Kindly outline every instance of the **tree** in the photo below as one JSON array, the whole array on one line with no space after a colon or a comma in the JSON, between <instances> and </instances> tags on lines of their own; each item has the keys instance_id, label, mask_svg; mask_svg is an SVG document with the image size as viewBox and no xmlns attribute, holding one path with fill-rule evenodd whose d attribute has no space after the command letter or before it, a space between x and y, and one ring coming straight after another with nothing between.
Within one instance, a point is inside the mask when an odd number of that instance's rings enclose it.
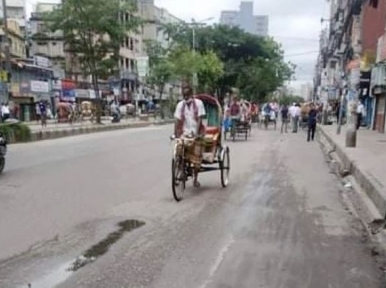
<instances>
[{"instance_id":1,"label":"tree","mask_svg":"<svg viewBox=\"0 0 386 288\"><path fill-rule=\"evenodd\" d=\"M155 41L149 41L145 42L147 54L149 58L149 74L147 79L147 83L153 86L153 88L158 88L160 94L159 98L161 101L164 90L166 84L171 81L174 77L174 70L173 63L171 63L167 57L168 49L164 48L159 42Z\"/></svg>"},{"instance_id":2,"label":"tree","mask_svg":"<svg viewBox=\"0 0 386 288\"><path fill-rule=\"evenodd\" d=\"M194 51L185 46L179 46L172 51L168 56L170 62L173 63L175 77L185 80L190 81L194 73L197 73L199 82L198 88L199 88L198 92L210 92L215 88L216 82L223 74L223 64L221 61L213 51L208 51L202 54Z\"/></svg>"},{"instance_id":3,"label":"tree","mask_svg":"<svg viewBox=\"0 0 386 288\"><path fill-rule=\"evenodd\" d=\"M250 98L257 100L261 100L281 86L285 81L290 80L294 71L294 66L284 61L282 46L270 38L267 39L246 33L237 27L231 27L218 25L216 26L208 26L200 28L196 27L196 46L198 53L204 54L211 50L216 54L218 58L223 64L223 69L224 73L216 81L217 94L222 97L234 87L238 87L243 94ZM183 46L190 47L192 36L192 28L187 25L172 25L170 24L164 27L164 32L176 42Z\"/></svg>"},{"instance_id":4,"label":"tree","mask_svg":"<svg viewBox=\"0 0 386 288\"><path fill-rule=\"evenodd\" d=\"M79 59L80 68L84 76L91 76L93 87L98 98L97 111L97 122L101 123L101 104L98 83L100 79L105 79L118 71L119 51L121 46L130 31L135 31L141 22L134 14L136 11L136 6L134 1L125 1L123 5L121 0L110 0L107 6L105 0L65 0L58 8L46 15L46 20L49 24L49 28L53 31L62 30L64 35L64 41L74 55Z\"/></svg>"}]
</instances>

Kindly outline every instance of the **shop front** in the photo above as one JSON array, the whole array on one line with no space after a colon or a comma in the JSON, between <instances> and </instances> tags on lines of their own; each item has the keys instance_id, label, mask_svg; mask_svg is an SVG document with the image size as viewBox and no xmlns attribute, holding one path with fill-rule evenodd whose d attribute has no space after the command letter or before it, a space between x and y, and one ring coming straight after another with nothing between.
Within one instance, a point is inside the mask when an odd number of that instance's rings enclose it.
<instances>
[{"instance_id":1,"label":"shop front","mask_svg":"<svg viewBox=\"0 0 386 288\"><path fill-rule=\"evenodd\" d=\"M371 83L371 93L375 100L373 104L374 109L372 123L372 128L380 133L385 133L385 123L386 101L386 67L382 64L377 64L372 68Z\"/></svg>"}]
</instances>

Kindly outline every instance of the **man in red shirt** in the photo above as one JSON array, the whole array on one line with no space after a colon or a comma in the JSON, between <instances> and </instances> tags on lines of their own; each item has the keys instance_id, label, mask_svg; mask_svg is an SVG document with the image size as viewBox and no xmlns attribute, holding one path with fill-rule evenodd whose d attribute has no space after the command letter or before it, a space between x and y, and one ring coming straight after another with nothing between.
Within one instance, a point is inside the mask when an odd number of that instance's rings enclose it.
<instances>
[{"instance_id":1,"label":"man in red shirt","mask_svg":"<svg viewBox=\"0 0 386 288\"><path fill-rule=\"evenodd\" d=\"M240 105L238 101L238 97L234 95L232 103L230 107L230 115L232 119L239 118L241 115L241 109Z\"/></svg>"}]
</instances>

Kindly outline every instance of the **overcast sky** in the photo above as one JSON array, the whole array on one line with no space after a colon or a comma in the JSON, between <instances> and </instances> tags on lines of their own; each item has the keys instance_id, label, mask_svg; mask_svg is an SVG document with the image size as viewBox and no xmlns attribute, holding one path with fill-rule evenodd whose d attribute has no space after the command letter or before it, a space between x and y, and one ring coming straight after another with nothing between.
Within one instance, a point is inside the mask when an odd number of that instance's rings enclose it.
<instances>
[{"instance_id":1,"label":"overcast sky","mask_svg":"<svg viewBox=\"0 0 386 288\"><path fill-rule=\"evenodd\" d=\"M287 60L293 62L298 66L296 75L297 81L293 85L298 86L302 83L308 82L312 82L315 62L316 61L318 46L318 38L322 28L321 17L328 18L328 4L327 0L253 0L254 4L254 14L270 16L269 34L283 44ZM155 4L160 7L164 8L176 16L186 21L191 21L192 17L197 21L213 17L217 23L222 10L238 10L240 4L240 0L155 0ZM30 12L32 4L37 0L28 0Z\"/></svg>"}]
</instances>

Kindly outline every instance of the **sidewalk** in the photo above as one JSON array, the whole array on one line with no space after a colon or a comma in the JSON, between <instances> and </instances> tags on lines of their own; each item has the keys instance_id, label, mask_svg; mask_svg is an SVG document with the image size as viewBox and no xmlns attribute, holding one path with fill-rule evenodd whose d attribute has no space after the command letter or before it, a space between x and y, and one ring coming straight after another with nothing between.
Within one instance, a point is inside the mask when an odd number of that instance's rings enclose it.
<instances>
[{"instance_id":1,"label":"sidewalk","mask_svg":"<svg viewBox=\"0 0 386 288\"><path fill-rule=\"evenodd\" d=\"M385 218L386 212L386 178L384 173L386 172L386 134L380 134L375 131L368 130L364 127L357 131L357 144L355 148L345 148L345 141L347 126L343 126L340 135L336 135L337 125L331 125L329 126L319 126L320 135L326 139L330 143L330 147L338 156L344 169L348 170L360 187L367 195L374 204L381 215Z\"/></svg>"}]
</instances>

